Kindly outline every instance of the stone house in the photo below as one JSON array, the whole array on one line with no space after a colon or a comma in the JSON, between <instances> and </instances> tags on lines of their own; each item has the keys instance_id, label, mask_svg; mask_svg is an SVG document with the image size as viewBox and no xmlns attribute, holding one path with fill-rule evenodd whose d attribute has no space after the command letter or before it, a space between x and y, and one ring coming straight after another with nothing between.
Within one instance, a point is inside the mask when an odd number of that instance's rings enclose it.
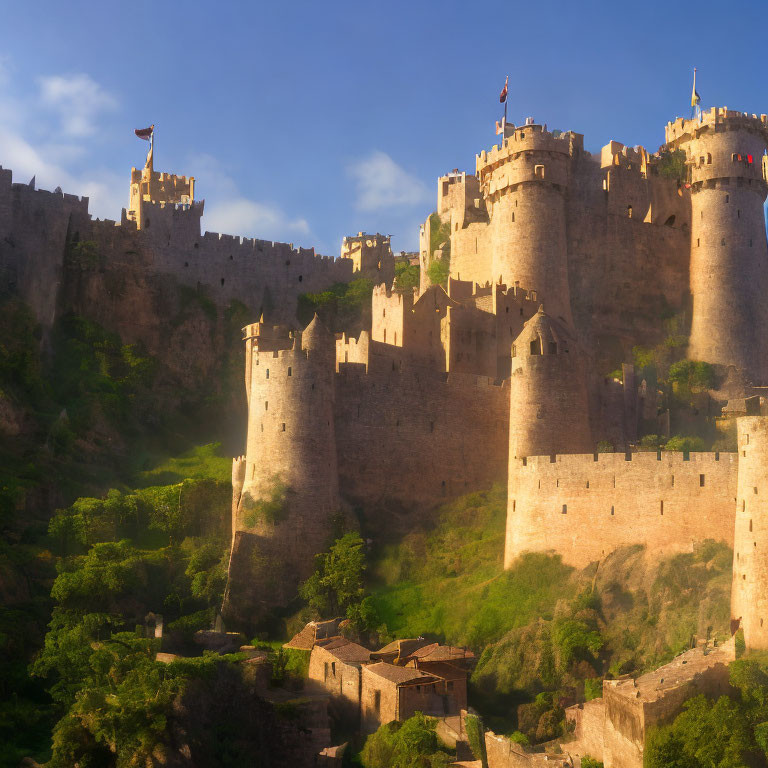
<instances>
[{"instance_id":1,"label":"stone house","mask_svg":"<svg viewBox=\"0 0 768 768\"><path fill-rule=\"evenodd\" d=\"M336 637L325 640L320 640L314 645L310 657L308 678L319 683L332 695L332 708L337 716L357 720L361 697L361 667L370 662L370 651L363 647L342 637Z\"/></svg>"},{"instance_id":2,"label":"stone house","mask_svg":"<svg viewBox=\"0 0 768 768\"><path fill-rule=\"evenodd\" d=\"M395 720L402 721L414 715L417 711L436 716L458 713L462 706L466 705L466 686L462 687L465 695L461 706L457 697L462 688L457 688L455 679L449 680L413 667L402 667L381 662L364 665L361 670L361 725L363 732L371 733L383 724Z\"/></svg>"}]
</instances>

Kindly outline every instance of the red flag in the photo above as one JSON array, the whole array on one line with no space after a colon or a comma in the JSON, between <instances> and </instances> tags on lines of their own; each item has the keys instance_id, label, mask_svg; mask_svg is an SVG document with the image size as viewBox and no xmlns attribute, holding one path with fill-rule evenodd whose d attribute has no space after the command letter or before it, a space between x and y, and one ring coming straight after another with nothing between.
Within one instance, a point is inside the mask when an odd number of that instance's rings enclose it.
<instances>
[{"instance_id":1,"label":"red flag","mask_svg":"<svg viewBox=\"0 0 768 768\"><path fill-rule=\"evenodd\" d=\"M135 129L135 135L139 138L146 141L150 141L154 129L154 125L150 126L150 127L142 129Z\"/></svg>"},{"instance_id":2,"label":"red flag","mask_svg":"<svg viewBox=\"0 0 768 768\"><path fill-rule=\"evenodd\" d=\"M505 84L500 94L499 99L500 103L505 103L507 98L508 92L508 75L505 81Z\"/></svg>"}]
</instances>

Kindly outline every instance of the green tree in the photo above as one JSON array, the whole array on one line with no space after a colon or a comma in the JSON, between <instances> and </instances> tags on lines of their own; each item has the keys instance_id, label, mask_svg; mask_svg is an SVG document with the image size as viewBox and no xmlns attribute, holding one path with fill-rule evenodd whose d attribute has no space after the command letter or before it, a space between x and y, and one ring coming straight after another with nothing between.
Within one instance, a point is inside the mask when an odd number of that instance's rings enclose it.
<instances>
[{"instance_id":1,"label":"green tree","mask_svg":"<svg viewBox=\"0 0 768 768\"><path fill-rule=\"evenodd\" d=\"M750 762L750 757L755 751L757 746L747 713L743 704L725 696L720 697L714 704L704 696L699 695L685 703L683 711L670 726L652 730L649 734L645 752L645 765L649 768L697 768L704 766L715 768L742 768Z\"/></svg>"},{"instance_id":2,"label":"green tree","mask_svg":"<svg viewBox=\"0 0 768 768\"><path fill-rule=\"evenodd\" d=\"M705 450L705 444L702 438L694 436L685 436L677 435L670 438L664 446L664 450L668 451L689 452L699 452Z\"/></svg>"},{"instance_id":3,"label":"green tree","mask_svg":"<svg viewBox=\"0 0 768 768\"><path fill-rule=\"evenodd\" d=\"M366 562L363 541L358 532L350 532L335 541L328 552L317 555L314 574L298 588L300 594L324 619L346 614L352 606L359 606L365 595L364 580L366 568Z\"/></svg>"},{"instance_id":4,"label":"green tree","mask_svg":"<svg viewBox=\"0 0 768 768\"><path fill-rule=\"evenodd\" d=\"M420 270L418 265L413 265L406 259L396 259L394 266L397 290L404 293L409 293L415 288L419 288L420 278Z\"/></svg>"},{"instance_id":5,"label":"green tree","mask_svg":"<svg viewBox=\"0 0 768 768\"><path fill-rule=\"evenodd\" d=\"M362 765L366 768L443 768L451 763L453 759L441 743L436 733L437 721L418 712L403 723L393 722L382 725L376 732L368 737L361 754Z\"/></svg>"}]
</instances>

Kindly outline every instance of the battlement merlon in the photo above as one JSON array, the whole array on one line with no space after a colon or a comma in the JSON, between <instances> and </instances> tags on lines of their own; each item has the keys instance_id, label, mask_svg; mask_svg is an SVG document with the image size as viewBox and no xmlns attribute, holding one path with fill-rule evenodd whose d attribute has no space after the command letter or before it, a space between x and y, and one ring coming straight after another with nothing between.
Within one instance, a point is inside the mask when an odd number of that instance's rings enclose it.
<instances>
[{"instance_id":1,"label":"battlement merlon","mask_svg":"<svg viewBox=\"0 0 768 768\"><path fill-rule=\"evenodd\" d=\"M666 146L671 149L677 149L704 131L743 130L759 133L768 144L768 118L766 114L757 115L728 109L727 107L712 107L711 109L702 111L700 120L695 118L688 119L679 117L674 121L667 123L665 130Z\"/></svg>"},{"instance_id":2,"label":"battlement merlon","mask_svg":"<svg viewBox=\"0 0 768 768\"><path fill-rule=\"evenodd\" d=\"M517 156L521 152L540 151L558 153L565 155L572 155L583 149L583 135L570 131L559 133L554 133L547 130L545 125L529 124L524 126L517 126L510 136L505 136L501 146L495 144L489 152L484 150L476 156L476 171L478 175L502 164Z\"/></svg>"}]
</instances>

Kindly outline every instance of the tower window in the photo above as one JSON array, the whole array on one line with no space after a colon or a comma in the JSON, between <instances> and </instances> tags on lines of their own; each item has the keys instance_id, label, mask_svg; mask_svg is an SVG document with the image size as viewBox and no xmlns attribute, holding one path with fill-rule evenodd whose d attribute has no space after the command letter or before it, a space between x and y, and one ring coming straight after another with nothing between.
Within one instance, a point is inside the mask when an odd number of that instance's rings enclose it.
<instances>
[{"instance_id":1,"label":"tower window","mask_svg":"<svg viewBox=\"0 0 768 768\"><path fill-rule=\"evenodd\" d=\"M663 517L664 511L664 503L662 499L660 502L660 513Z\"/></svg>"},{"instance_id":2,"label":"tower window","mask_svg":"<svg viewBox=\"0 0 768 768\"><path fill-rule=\"evenodd\" d=\"M700 238L697 238L697 247L700 247Z\"/></svg>"},{"instance_id":3,"label":"tower window","mask_svg":"<svg viewBox=\"0 0 768 768\"><path fill-rule=\"evenodd\" d=\"M721 246L725 246L726 244L726 240L727 239L723 238L721 240Z\"/></svg>"},{"instance_id":4,"label":"tower window","mask_svg":"<svg viewBox=\"0 0 768 768\"><path fill-rule=\"evenodd\" d=\"M567 514L567 506L568 505L564 504L562 506L562 514Z\"/></svg>"},{"instance_id":5,"label":"tower window","mask_svg":"<svg viewBox=\"0 0 768 768\"><path fill-rule=\"evenodd\" d=\"M265 410L268 410L268 401L265 401Z\"/></svg>"},{"instance_id":6,"label":"tower window","mask_svg":"<svg viewBox=\"0 0 768 768\"><path fill-rule=\"evenodd\" d=\"M545 169L544 165L535 165L534 169L534 173L537 178L541 178L543 179L545 175Z\"/></svg>"},{"instance_id":7,"label":"tower window","mask_svg":"<svg viewBox=\"0 0 768 768\"><path fill-rule=\"evenodd\" d=\"M530 355L537 355L541 354L541 349L539 340L535 339L530 342Z\"/></svg>"},{"instance_id":8,"label":"tower window","mask_svg":"<svg viewBox=\"0 0 768 768\"><path fill-rule=\"evenodd\" d=\"M749 532L752 532L753 530L753 522L750 518L749 525Z\"/></svg>"},{"instance_id":9,"label":"tower window","mask_svg":"<svg viewBox=\"0 0 768 768\"><path fill-rule=\"evenodd\" d=\"M730 198L729 194L726 194L725 199L725 203L729 203Z\"/></svg>"},{"instance_id":10,"label":"tower window","mask_svg":"<svg viewBox=\"0 0 768 768\"><path fill-rule=\"evenodd\" d=\"M282 423L282 432L285 432L286 430L286 423Z\"/></svg>"},{"instance_id":11,"label":"tower window","mask_svg":"<svg viewBox=\"0 0 768 768\"><path fill-rule=\"evenodd\" d=\"M737 209L737 218L740 218L740 209Z\"/></svg>"},{"instance_id":12,"label":"tower window","mask_svg":"<svg viewBox=\"0 0 768 768\"><path fill-rule=\"evenodd\" d=\"M627 212L628 218L632 218L633 210L631 205L627 207Z\"/></svg>"},{"instance_id":13,"label":"tower window","mask_svg":"<svg viewBox=\"0 0 768 768\"><path fill-rule=\"evenodd\" d=\"M516 213L512 212L512 221L514 224L515 220L515 214Z\"/></svg>"},{"instance_id":14,"label":"tower window","mask_svg":"<svg viewBox=\"0 0 768 768\"><path fill-rule=\"evenodd\" d=\"M612 516L615 515L615 508L612 504L611 509L611 514Z\"/></svg>"},{"instance_id":15,"label":"tower window","mask_svg":"<svg viewBox=\"0 0 768 768\"><path fill-rule=\"evenodd\" d=\"M266 369L266 379L269 379L269 369Z\"/></svg>"},{"instance_id":16,"label":"tower window","mask_svg":"<svg viewBox=\"0 0 768 768\"><path fill-rule=\"evenodd\" d=\"M225 282L225 278L222 277L220 280L221 287L222 286L224 286Z\"/></svg>"},{"instance_id":17,"label":"tower window","mask_svg":"<svg viewBox=\"0 0 768 768\"><path fill-rule=\"evenodd\" d=\"M292 376L292 367L288 367L287 374L289 377Z\"/></svg>"},{"instance_id":18,"label":"tower window","mask_svg":"<svg viewBox=\"0 0 768 768\"><path fill-rule=\"evenodd\" d=\"M700 487L704 487L705 485L705 476L704 474L700 474L699 477L699 481Z\"/></svg>"}]
</instances>

